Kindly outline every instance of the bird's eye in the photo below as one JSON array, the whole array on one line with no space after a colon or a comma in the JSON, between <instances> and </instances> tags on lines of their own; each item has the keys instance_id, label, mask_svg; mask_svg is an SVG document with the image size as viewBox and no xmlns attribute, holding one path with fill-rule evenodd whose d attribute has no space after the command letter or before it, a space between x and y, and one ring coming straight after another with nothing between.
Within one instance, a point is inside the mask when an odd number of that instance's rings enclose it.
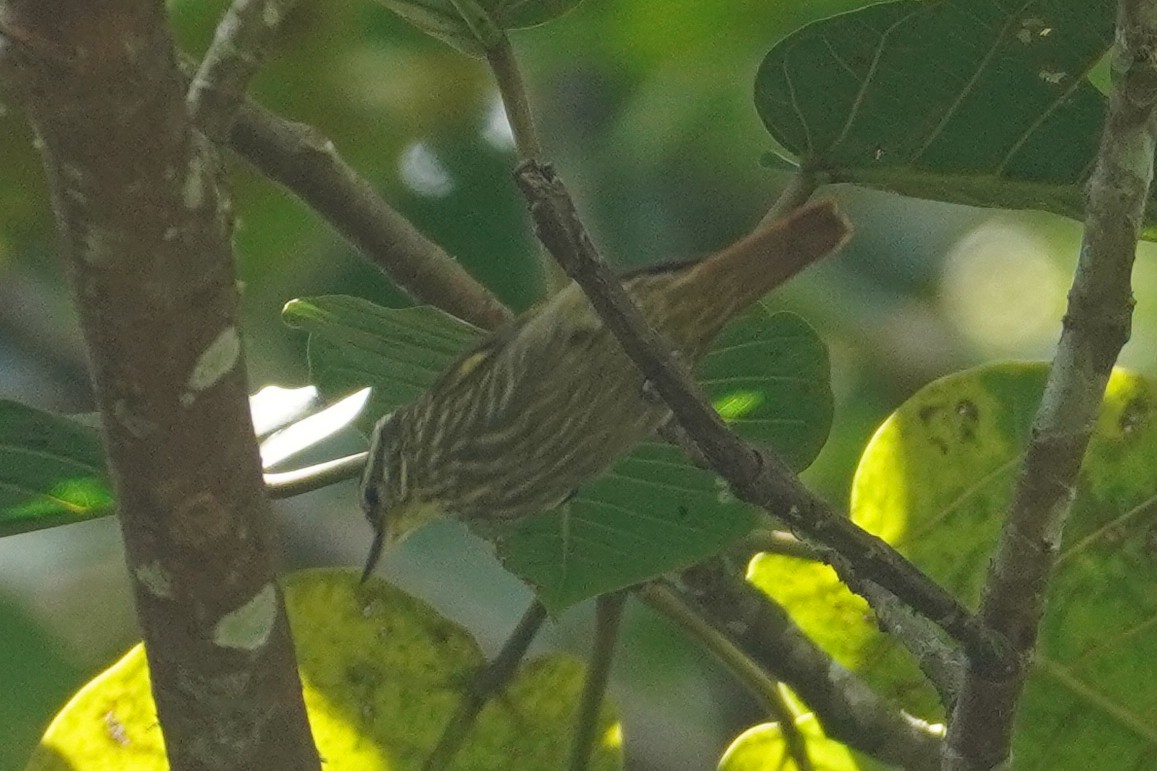
<instances>
[{"instance_id":1,"label":"bird's eye","mask_svg":"<svg viewBox=\"0 0 1157 771\"><path fill-rule=\"evenodd\" d=\"M362 500L363 508L369 518L376 518L375 512L377 511L380 504L380 498L377 486L372 484L366 486L362 492Z\"/></svg>"},{"instance_id":2,"label":"bird's eye","mask_svg":"<svg viewBox=\"0 0 1157 771\"><path fill-rule=\"evenodd\" d=\"M378 511L382 504L380 492L385 475L385 466L391 444L389 429L392 417L392 413L382 418L376 425L370 439L370 443L365 466L362 473L361 486L362 507L372 522L378 518Z\"/></svg>"}]
</instances>

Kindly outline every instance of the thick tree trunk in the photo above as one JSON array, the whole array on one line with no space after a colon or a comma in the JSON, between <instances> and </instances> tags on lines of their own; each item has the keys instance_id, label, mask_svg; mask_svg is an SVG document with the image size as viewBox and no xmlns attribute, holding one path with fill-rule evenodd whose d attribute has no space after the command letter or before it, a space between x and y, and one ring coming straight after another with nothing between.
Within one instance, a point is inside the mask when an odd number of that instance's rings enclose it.
<instances>
[{"instance_id":1,"label":"thick tree trunk","mask_svg":"<svg viewBox=\"0 0 1157 771\"><path fill-rule=\"evenodd\" d=\"M317 769L319 764L306 719L287 620L274 573L276 542L248 409L231 246L231 216L215 152L190 126L163 2L156 0L10 0L3 8L4 50L0 73L7 94L25 108L40 139L57 215L61 250L70 270L90 359L156 702L173 769Z\"/></svg>"}]
</instances>

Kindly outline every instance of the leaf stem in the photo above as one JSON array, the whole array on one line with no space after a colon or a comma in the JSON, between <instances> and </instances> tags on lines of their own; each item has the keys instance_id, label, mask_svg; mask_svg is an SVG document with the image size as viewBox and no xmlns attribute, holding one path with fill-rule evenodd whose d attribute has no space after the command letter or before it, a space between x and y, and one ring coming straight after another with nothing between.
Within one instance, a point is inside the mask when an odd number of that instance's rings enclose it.
<instances>
[{"instance_id":1,"label":"leaf stem","mask_svg":"<svg viewBox=\"0 0 1157 771\"><path fill-rule=\"evenodd\" d=\"M494 77L508 122L512 133L519 162L542 160L542 150L524 80L508 36L502 31L492 44L484 46L486 57ZM570 281L560 266L547 254L540 251L540 264L551 292L560 290ZM470 0L456 0L456 2L466 2Z\"/></svg>"},{"instance_id":2,"label":"leaf stem","mask_svg":"<svg viewBox=\"0 0 1157 771\"><path fill-rule=\"evenodd\" d=\"M504 37L504 33L485 8L475 0L451 0L451 3L465 22L483 49L487 50L497 45L499 40Z\"/></svg>"},{"instance_id":3,"label":"leaf stem","mask_svg":"<svg viewBox=\"0 0 1157 771\"><path fill-rule=\"evenodd\" d=\"M785 217L808 201L818 187L819 181L817 173L809 167L801 166L792 176L787 186L761 220L757 227L767 226Z\"/></svg>"},{"instance_id":4,"label":"leaf stem","mask_svg":"<svg viewBox=\"0 0 1157 771\"><path fill-rule=\"evenodd\" d=\"M520 161L541 159L542 151L523 78L508 37L504 33L496 45L486 49L487 59L494 75L514 138L516 150Z\"/></svg>"}]
</instances>

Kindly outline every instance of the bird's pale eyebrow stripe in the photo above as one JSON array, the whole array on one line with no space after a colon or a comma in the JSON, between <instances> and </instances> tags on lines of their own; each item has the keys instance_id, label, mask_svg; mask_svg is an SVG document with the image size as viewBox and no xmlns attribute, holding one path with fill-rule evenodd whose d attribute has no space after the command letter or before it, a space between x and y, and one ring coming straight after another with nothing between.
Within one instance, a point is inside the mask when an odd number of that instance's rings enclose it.
<instances>
[{"instance_id":1,"label":"bird's pale eyebrow stripe","mask_svg":"<svg viewBox=\"0 0 1157 771\"><path fill-rule=\"evenodd\" d=\"M377 492L374 484L383 480L385 474L386 434L390 429L391 413L379 420L375 427L371 437L368 455L361 482L361 490L364 502L374 507L381 501L369 501L369 492L372 488L376 499Z\"/></svg>"}]
</instances>

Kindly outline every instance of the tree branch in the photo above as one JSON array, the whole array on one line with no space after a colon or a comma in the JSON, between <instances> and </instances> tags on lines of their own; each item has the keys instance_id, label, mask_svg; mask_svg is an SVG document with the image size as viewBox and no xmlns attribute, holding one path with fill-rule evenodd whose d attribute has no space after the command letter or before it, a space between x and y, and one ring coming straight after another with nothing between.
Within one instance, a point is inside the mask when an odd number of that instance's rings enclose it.
<instances>
[{"instance_id":1,"label":"tree branch","mask_svg":"<svg viewBox=\"0 0 1157 771\"><path fill-rule=\"evenodd\" d=\"M809 491L784 462L773 453L747 445L725 426L673 355L669 344L647 323L586 235L564 186L547 165L525 162L516 172L516 180L528 201L539 237L563 268L585 291L595 310L673 413L676 420L693 441L710 467L728 482L736 497L765 509L802 534L828 547L823 556L849 587L861 594L862 581L871 581L887 589L963 643L975 658L997 668L1007 657L1007 644L953 597L882 540L860 528Z\"/></svg>"},{"instance_id":2,"label":"tree branch","mask_svg":"<svg viewBox=\"0 0 1157 771\"><path fill-rule=\"evenodd\" d=\"M766 553L782 556L787 556L810 561L822 561L822 554L814 546L790 533L765 527L757 527L745 536L740 544L743 549L749 553Z\"/></svg>"},{"instance_id":3,"label":"tree branch","mask_svg":"<svg viewBox=\"0 0 1157 771\"><path fill-rule=\"evenodd\" d=\"M682 577L692 596L684 599L672 591L673 598L656 597L653 593L643 594L650 604L670 616L672 601L684 604L692 616L705 620L713 634L706 635L676 616L671 618L700 638L713 651L720 647L708 638L720 635L758 667L784 682L815 712L828 736L881 760L908 769L936 769L939 763L941 739L935 728L885 702L853 673L836 662L793 623L785 610L749 584L730 573L719 561L710 561L683 572Z\"/></svg>"},{"instance_id":4,"label":"tree branch","mask_svg":"<svg viewBox=\"0 0 1157 771\"><path fill-rule=\"evenodd\" d=\"M40 135L63 256L67 261L89 356L109 464L161 730L172 769L320 768L303 705L286 615L274 572L277 542L249 411L230 239L228 200L212 147L192 129L185 110L185 82L177 66L163 3L120 0L11 0L3 6L3 30L22 39L19 46L5 46L0 71Z\"/></svg>"},{"instance_id":5,"label":"tree branch","mask_svg":"<svg viewBox=\"0 0 1157 771\"><path fill-rule=\"evenodd\" d=\"M296 4L298 0L234 0L216 29L215 36L189 88L186 99L188 111L197 127L217 144L225 141L251 80L267 57L268 50L283 20Z\"/></svg>"},{"instance_id":6,"label":"tree branch","mask_svg":"<svg viewBox=\"0 0 1157 771\"><path fill-rule=\"evenodd\" d=\"M248 99L237 106L229 133L229 147L268 178L283 186L323 218L358 251L404 291L419 302L433 305L484 330L494 329L512 317L511 313L487 288L478 282L438 245L429 239L379 196L373 186L342 159L333 142L313 127L283 118ZM186 58L181 66L192 79L197 66Z\"/></svg>"},{"instance_id":7,"label":"tree branch","mask_svg":"<svg viewBox=\"0 0 1157 771\"><path fill-rule=\"evenodd\" d=\"M767 709L772 721L778 723L789 753L801 771L811 763L806 750L806 741L800 734L794 722L795 717L780 692L778 682L758 663L737 645L732 638L705 616L698 604L686 599L675 589L664 581L655 581L639 587L638 594L643 601L678 626L707 651L713 654L758 701Z\"/></svg>"},{"instance_id":8,"label":"tree branch","mask_svg":"<svg viewBox=\"0 0 1157 771\"><path fill-rule=\"evenodd\" d=\"M860 584L860 592L867 600L874 613L881 628L907 649L938 692L942 703L949 710L955 702L963 676L965 659L960 649L944 636L932 621L916 613L892 593L869 580ZM752 551L819 562L821 554L817 549L789 534L763 529L756 529L747 535L739 544L745 557L750 560Z\"/></svg>"},{"instance_id":9,"label":"tree branch","mask_svg":"<svg viewBox=\"0 0 1157 771\"><path fill-rule=\"evenodd\" d=\"M332 142L312 127L288 121L248 101L239 109L230 134L231 147L265 175L286 188L324 218L359 251L417 301L433 305L480 328L493 329L512 317L510 311L487 289L466 272L460 264L381 199L372 186L341 158Z\"/></svg>"},{"instance_id":10,"label":"tree branch","mask_svg":"<svg viewBox=\"0 0 1157 771\"><path fill-rule=\"evenodd\" d=\"M916 613L892 593L871 582L865 582L861 589L873 610L881 629L906 649L938 693L941 703L950 711L959 695L966 662L966 657L958 646L951 645L930 620Z\"/></svg>"},{"instance_id":11,"label":"tree branch","mask_svg":"<svg viewBox=\"0 0 1157 771\"><path fill-rule=\"evenodd\" d=\"M1118 7L1116 46L1113 56L1114 93L1110 96L1106 123L1088 191L1084 236L1061 335L1016 484L1004 529L982 593L981 618L1013 642L1018 666L1011 672L994 671L987 661L971 659L952 720L944 766L947 771L981 771L1002 766L1009 757L1015 710L1027 678L1046 599L1048 582L1058 554L1081 463L1102 404L1104 391L1120 349L1128 339L1133 304L1130 277L1153 171L1154 151L1157 146L1157 3L1152 0L1121 0Z\"/></svg>"},{"instance_id":12,"label":"tree branch","mask_svg":"<svg viewBox=\"0 0 1157 771\"><path fill-rule=\"evenodd\" d=\"M486 56L498 89L520 162L542 160L542 150L523 76L509 39L504 31L498 30L485 47ZM560 291L569 281L561 266L540 249L538 255L540 264L548 282L548 291ZM460 11L466 6L474 7L479 13L485 13L471 0L455 0Z\"/></svg>"}]
</instances>

